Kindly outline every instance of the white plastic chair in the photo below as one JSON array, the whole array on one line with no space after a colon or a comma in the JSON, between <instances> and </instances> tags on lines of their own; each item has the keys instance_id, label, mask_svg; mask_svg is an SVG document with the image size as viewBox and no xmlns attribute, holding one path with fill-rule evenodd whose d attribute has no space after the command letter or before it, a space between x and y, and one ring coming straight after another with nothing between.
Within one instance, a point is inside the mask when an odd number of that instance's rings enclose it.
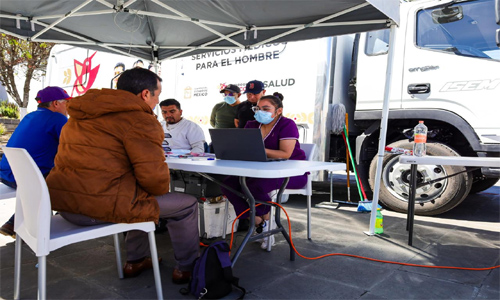
<instances>
[{"instance_id":1,"label":"white plastic chair","mask_svg":"<svg viewBox=\"0 0 500 300\"><path fill-rule=\"evenodd\" d=\"M307 183L303 188L299 189L284 189L283 195L299 194L307 196L307 235L308 239L311 239L311 207L312 185L312 177L310 173L307 178ZM305 153L307 161L311 161L314 159L316 148L315 144L302 143L300 146ZM276 197L279 190L275 190L269 193L274 202L276 202ZM271 208L270 219L271 221L274 217L274 208ZM267 251L271 251L272 243L268 243ZM272 228L274 222L270 222L270 231Z\"/></svg>"},{"instance_id":2,"label":"white plastic chair","mask_svg":"<svg viewBox=\"0 0 500 300\"><path fill-rule=\"evenodd\" d=\"M107 224L91 226L77 226L65 220L59 215L52 215L49 193L45 180L36 164L25 149L5 147L3 149L8 158L18 186L17 191L14 231L16 232L14 280L14 299L19 299L20 293L21 248L23 240L33 250L38 258L38 299L46 299L46 257L50 252L67 245L96 238L113 235L116 255L116 260L119 278L123 278L123 274L118 235L120 233L132 230L141 230L148 233L154 272L156 290L158 299L163 299L158 258L154 233L155 227L154 222Z\"/></svg>"}]
</instances>

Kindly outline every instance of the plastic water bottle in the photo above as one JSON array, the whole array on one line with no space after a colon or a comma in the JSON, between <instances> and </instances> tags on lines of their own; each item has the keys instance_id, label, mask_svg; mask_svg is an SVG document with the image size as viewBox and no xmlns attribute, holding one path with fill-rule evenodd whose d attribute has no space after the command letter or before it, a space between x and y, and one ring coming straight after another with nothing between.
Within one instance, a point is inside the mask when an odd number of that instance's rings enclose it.
<instances>
[{"instance_id":1,"label":"plastic water bottle","mask_svg":"<svg viewBox=\"0 0 500 300\"><path fill-rule=\"evenodd\" d=\"M382 234L383 232L383 216L380 209L377 209L377 211L375 223L375 234Z\"/></svg>"},{"instance_id":2,"label":"plastic water bottle","mask_svg":"<svg viewBox=\"0 0 500 300\"><path fill-rule=\"evenodd\" d=\"M413 155L418 157L425 156L426 154L426 146L427 134L428 128L424 125L424 121L419 121L419 124L415 126L414 131L414 142Z\"/></svg>"}]
</instances>

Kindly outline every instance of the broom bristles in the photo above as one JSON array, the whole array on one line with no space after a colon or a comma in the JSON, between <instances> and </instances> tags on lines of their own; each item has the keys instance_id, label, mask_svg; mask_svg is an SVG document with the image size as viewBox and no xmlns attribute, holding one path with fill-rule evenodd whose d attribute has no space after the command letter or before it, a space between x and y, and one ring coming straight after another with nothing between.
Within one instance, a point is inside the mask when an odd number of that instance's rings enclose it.
<instances>
[{"instance_id":1,"label":"broom bristles","mask_svg":"<svg viewBox=\"0 0 500 300\"><path fill-rule=\"evenodd\" d=\"M335 104L332 109L332 115L331 113L332 121L332 126L331 130L333 134L339 135L343 132L345 124L345 107L344 105L339 103L340 104Z\"/></svg>"}]
</instances>

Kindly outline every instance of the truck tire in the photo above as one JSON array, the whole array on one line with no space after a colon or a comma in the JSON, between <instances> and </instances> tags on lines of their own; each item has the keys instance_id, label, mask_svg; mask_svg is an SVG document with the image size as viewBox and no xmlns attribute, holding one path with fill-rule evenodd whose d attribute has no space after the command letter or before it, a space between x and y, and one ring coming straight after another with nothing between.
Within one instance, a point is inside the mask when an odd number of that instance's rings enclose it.
<instances>
[{"instance_id":1,"label":"truck tire","mask_svg":"<svg viewBox=\"0 0 500 300\"><path fill-rule=\"evenodd\" d=\"M419 215L435 215L443 213L455 207L465 199L471 189L472 181L472 174L468 172L464 172L457 175L429 185L417 188L415 202L415 213ZM410 165L399 163L399 155L391 154L385 154L383 161L382 179L380 187L379 199L382 204L395 211L402 212L407 212L408 202ZM464 171L464 167L457 166L435 165L419 165L417 171L418 176L417 183L431 180ZM440 143L427 143L427 155L434 156L460 156L457 152L445 145ZM376 156L372 161L370 167L369 178L370 188L374 189L377 160ZM406 140L401 140L387 146L409 149L413 149L413 143Z\"/></svg>"},{"instance_id":2,"label":"truck tire","mask_svg":"<svg viewBox=\"0 0 500 300\"><path fill-rule=\"evenodd\" d=\"M486 178L473 183L471 189L469 193L478 193L482 191L486 190L495 185L499 180L499 178Z\"/></svg>"}]
</instances>

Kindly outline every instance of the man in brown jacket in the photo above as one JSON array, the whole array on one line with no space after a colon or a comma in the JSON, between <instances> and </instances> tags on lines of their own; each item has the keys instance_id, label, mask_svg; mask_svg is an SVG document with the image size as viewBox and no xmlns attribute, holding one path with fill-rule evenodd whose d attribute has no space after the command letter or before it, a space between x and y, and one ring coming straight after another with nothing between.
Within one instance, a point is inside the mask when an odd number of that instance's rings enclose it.
<instances>
[{"instance_id":1,"label":"man in brown jacket","mask_svg":"<svg viewBox=\"0 0 500 300\"><path fill-rule=\"evenodd\" d=\"M55 159L55 165L47 179L53 209L59 211L66 220L79 225L93 225L107 222L120 223L128 223L148 221L158 221L159 217L167 218L167 227L172 243L177 265L174 269L173 278L174 283L186 283L190 277L194 261L199 254L198 212L197 199L189 195L177 193L169 193L170 174L161 145L164 137L163 131L152 110L157 105L161 89L161 78L147 69L135 68L123 72L117 83L118 90L105 89L99 90L90 90L82 96L74 98L68 106L69 119L61 134L58 153ZM124 267L125 277L133 277L152 267L147 234L141 231L130 231L126 236L127 262Z\"/></svg>"}]
</instances>

